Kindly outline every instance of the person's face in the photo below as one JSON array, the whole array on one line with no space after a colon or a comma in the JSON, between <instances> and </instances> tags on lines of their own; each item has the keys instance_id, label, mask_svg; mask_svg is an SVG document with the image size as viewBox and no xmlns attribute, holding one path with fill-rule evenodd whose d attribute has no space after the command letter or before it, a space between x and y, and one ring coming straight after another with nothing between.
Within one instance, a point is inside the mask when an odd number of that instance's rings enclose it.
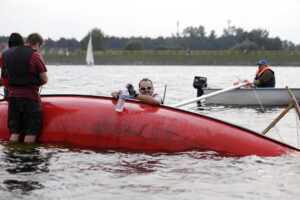
<instances>
[{"instance_id":1,"label":"person's face","mask_svg":"<svg viewBox=\"0 0 300 200\"><path fill-rule=\"evenodd\" d=\"M43 46L43 44L38 43L37 47L39 48L37 50L40 52Z\"/></svg>"},{"instance_id":2,"label":"person's face","mask_svg":"<svg viewBox=\"0 0 300 200\"><path fill-rule=\"evenodd\" d=\"M31 45L31 47L38 51L39 52L40 52L43 46L43 44L38 43L35 45Z\"/></svg>"},{"instance_id":3,"label":"person's face","mask_svg":"<svg viewBox=\"0 0 300 200\"><path fill-rule=\"evenodd\" d=\"M151 96L153 94L154 90L154 89L150 81L143 81L140 83L140 87L139 90L140 94L144 95L148 95Z\"/></svg>"}]
</instances>

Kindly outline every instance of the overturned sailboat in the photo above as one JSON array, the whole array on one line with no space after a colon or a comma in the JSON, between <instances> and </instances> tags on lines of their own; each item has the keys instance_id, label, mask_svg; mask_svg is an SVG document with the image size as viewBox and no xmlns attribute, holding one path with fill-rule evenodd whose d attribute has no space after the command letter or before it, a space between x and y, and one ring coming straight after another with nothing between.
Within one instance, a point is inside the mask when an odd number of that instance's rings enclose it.
<instances>
[{"instance_id":1,"label":"overturned sailboat","mask_svg":"<svg viewBox=\"0 0 300 200\"><path fill-rule=\"evenodd\" d=\"M263 135L254 131L235 125L210 117L167 106L152 106L138 101L130 100L127 101L123 112L115 112L116 100L109 97L78 95L42 95L41 97L44 114L42 131L38 137L38 141L44 143L61 143L74 144L82 146L103 149L144 151L152 151L174 152L192 150L204 151L208 150L225 153L237 156L247 156L251 155L266 156L278 156L294 152L299 152L299 149ZM0 138L9 139L9 132L7 128L7 114L8 104L6 100L0 100Z\"/></svg>"}]
</instances>

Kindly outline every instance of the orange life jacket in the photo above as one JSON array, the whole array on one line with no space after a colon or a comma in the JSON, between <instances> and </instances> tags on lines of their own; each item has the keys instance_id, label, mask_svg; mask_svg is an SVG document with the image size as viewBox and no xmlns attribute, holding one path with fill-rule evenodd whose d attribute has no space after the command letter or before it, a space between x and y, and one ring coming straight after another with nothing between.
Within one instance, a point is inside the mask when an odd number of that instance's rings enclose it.
<instances>
[{"instance_id":1,"label":"orange life jacket","mask_svg":"<svg viewBox=\"0 0 300 200\"><path fill-rule=\"evenodd\" d=\"M256 73L256 76L258 77L262 76L260 75L267 70L271 70L271 71L273 70L269 67L267 66L261 69L258 69Z\"/></svg>"}]
</instances>

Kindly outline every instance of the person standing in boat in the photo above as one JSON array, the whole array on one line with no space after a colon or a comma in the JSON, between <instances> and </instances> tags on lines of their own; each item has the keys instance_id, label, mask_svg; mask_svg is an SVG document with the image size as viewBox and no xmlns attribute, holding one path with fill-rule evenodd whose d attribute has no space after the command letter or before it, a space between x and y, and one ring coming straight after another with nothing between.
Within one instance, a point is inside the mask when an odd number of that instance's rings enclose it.
<instances>
[{"instance_id":1,"label":"person standing in boat","mask_svg":"<svg viewBox=\"0 0 300 200\"><path fill-rule=\"evenodd\" d=\"M38 91L40 86L48 82L47 69L39 52L44 42L42 37L37 33L33 33L28 36L26 41L27 45L21 45L8 49L3 56L3 65L7 68L8 74L9 95L8 96L8 127L11 135L10 137L10 141L15 142L19 141L21 135L25 134L24 141L26 143L30 143L35 142L36 138L40 131L42 124L42 112L40 96Z\"/></svg>"},{"instance_id":2,"label":"person standing in boat","mask_svg":"<svg viewBox=\"0 0 300 200\"><path fill-rule=\"evenodd\" d=\"M129 83L126 87L127 88L130 95L130 96L148 104L153 105L158 105L162 104L162 100L161 96L157 93L154 92L153 82L148 78L143 78L139 83L139 93L135 91L133 86ZM115 91L111 93L112 97L118 99L120 94L123 91Z\"/></svg>"},{"instance_id":3,"label":"person standing in boat","mask_svg":"<svg viewBox=\"0 0 300 200\"><path fill-rule=\"evenodd\" d=\"M258 69L256 73L256 75L253 82L248 84L252 87L275 87L275 74L273 70L267 65L267 61L263 59L261 60L259 60L257 64L258 65ZM246 81L247 83L247 80Z\"/></svg>"},{"instance_id":4,"label":"person standing in boat","mask_svg":"<svg viewBox=\"0 0 300 200\"><path fill-rule=\"evenodd\" d=\"M0 58L1 76L1 85L4 86L4 98L7 99L8 97L8 73L6 67L3 66L3 64L2 55ZM24 45L24 41L22 37L19 33L12 33L9 38L8 43L8 47L11 48L15 46ZM5 52L2 53L5 54Z\"/></svg>"}]
</instances>

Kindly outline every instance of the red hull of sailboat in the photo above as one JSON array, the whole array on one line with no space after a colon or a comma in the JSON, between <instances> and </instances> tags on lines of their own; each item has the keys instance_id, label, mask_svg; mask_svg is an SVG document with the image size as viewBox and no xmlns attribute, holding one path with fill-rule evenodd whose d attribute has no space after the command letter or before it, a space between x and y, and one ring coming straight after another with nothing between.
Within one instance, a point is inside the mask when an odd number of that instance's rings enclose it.
<instances>
[{"instance_id":1,"label":"red hull of sailboat","mask_svg":"<svg viewBox=\"0 0 300 200\"><path fill-rule=\"evenodd\" d=\"M191 150L210 150L220 152L230 153L239 156L257 155L260 156L277 156L298 151L298 150L290 146L271 139L247 129L205 116L165 106L153 106L134 101L126 101L124 111L120 113L115 111L116 100L110 98L104 97L73 95L46 95L42 96L43 118L43 127L37 141L52 143L66 143L95 148L122 149L128 149L142 151L160 151L171 152ZM7 127L7 101L0 101L0 138L9 139L9 133Z\"/></svg>"}]
</instances>

